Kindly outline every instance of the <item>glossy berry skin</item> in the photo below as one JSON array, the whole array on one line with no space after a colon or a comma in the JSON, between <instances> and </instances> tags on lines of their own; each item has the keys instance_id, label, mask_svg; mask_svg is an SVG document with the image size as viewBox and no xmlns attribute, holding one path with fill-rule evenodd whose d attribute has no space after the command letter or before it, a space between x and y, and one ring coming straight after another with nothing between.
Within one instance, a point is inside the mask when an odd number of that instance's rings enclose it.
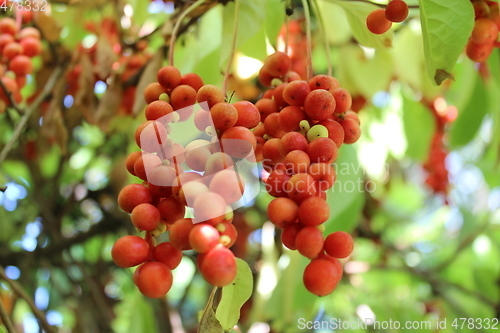
<instances>
[{"instance_id":1,"label":"glossy berry skin","mask_svg":"<svg viewBox=\"0 0 500 333\"><path fill-rule=\"evenodd\" d=\"M164 264L171 270L175 269L180 263L182 259L182 252L173 247L170 242L163 242L155 246L153 254L154 260L160 262Z\"/></svg>"},{"instance_id":2,"label":"glossy berry skin","mask_svg":"<svg viewBox=\"0 0 500 333\"><path fill-rule=\"evenodd\" d=\"M184 218L177 221L171 226L170 230L170 242L172 246L178 250L182 251L191 249L191 246L189 242L189 236L190 232L194 226L193 221L189 218Z\"/></svg>"},{"instance_id":3,"label":"glossy berry skin","mask_svg":"<svg viewBox=\"0 0 500 333\"><path fill-rule=\"evenodd\" d=\"M471 41L477 44L485 44L492 43L497 40L499 29L494 21L486 18L482 18L484 19L479 19L475 21L475 25L471 34Z\"/></svg>"},{"instance_id":4,"label":"glossy berry skin","mask_svg":"<svg viewBox=\"0 0 500 333\"><path fill-rule=\"evenodd\" d=\"M336 101L333 95L328 91L320 89L317 89L308 94L305 100L304 105L304 110L309 117L314 120L324 120L328 118L335 112L336 108Z\"/></svg>"},{"instance_id":5,"label":"glossy berry skin","mask_svg":"<svg viewBox=\"0 0 500 333\"><path fill-rule=\"evenodd\" d=\"M320 254L323 249L324 242L322 233L315 227L310 226L306 226L299 231L296 237L295 244L299 253L306 257L310 259L314 259Z\"/></svg>"},{"instance_id":6,"label":"glossy berry skin","mask_svg":"<svg viewBox=\"0 0 500 333\"><path fill-rule=\"evenodd\" d=\"M259 124L260 120L260 114L259 110L253 103L246 101L238 101L232 105L236 108L238 114L237 121L235 126L242 126L251 129L255 127Z\"/></svg>"},{"instance_id":7,"label":"glossy berry skin","mask_svg":"<svg viewBox=\"0 0 500 333\"><path fill-rule=\"evenodd\" d=\"M150 231L154 230L160 222L161 217L160 213L156 207L148 203L142 203L137 206L132 210L131 217L132 222L134 226L141 230Z\"/></svg>"},{"instance_id":8,"label":"glossy berry skin","mask_svg":"<svg viewBox=\"0 0 500 333\"><path fill-rule=\"evenodd\" d=\"M164 296L170 290L173 281L173 277L171 272L166 265L160 262L147 262L137 268L136 272L134 274L134 282L142 294L150 298L159 298Z\"/></svg>"},{"instance_id":9,"label":"glossy berry skin","mask_svg":"<svg viewBox=\"0 0 500 333\"><path fill-rule=\"evenodd\" d=\"M237 268L236 261L233 253L228 249L222 246L218 246L213 249L204 255L203 259L200 266L200 270L202 275L207 282L218 287L223 287L233 282L236 276Z\"/></svg>"},{"instance_id":10,"label":"glossy berry skin","mask_svg":"<svg viewBox=\"0 0 500 333\"><path fill-rule=\"evenodd\" d=\"M224 131L234 126L238 120L238 112L234 105L225 102L221 102L216 104L210 108L210 113L215 129L223 132Z\"/></svg>"},{"instance_id":11,"label":"glossy berry skin","mask_svg":"<svg viewBox=\"0 0 500 333\"><path fill-rule=\"evenodd\" d=\"M279 228L283 229L286 225L291 224L295 222L298 216L298 205L292 199L281 197L283 198L277 198L270 202L267 208L267 214L271 222Z\"/></svg>"},{"instance_id":12,"label":"glossy berry skin","mask_svg":"<svg viewBox=\"0 0 500 333\"><path fill-rule=\"evenodd\" d=\"M306 98L311 91L307 81L298 80L290 82L284 89L283 92L283 97L286 102L290 105L297 106L303 106Z\"/></svg>"},{"instance_id":13,"label":"glossy berry skin","mask_svg":"<svg viewBox=\"0 0 500 333\"><path fill-rule=\"evenodd\" d=\"M469 58L470 59L475 62L482 63L486 61L488 59L492 52L494 47L494 44L490 43L482 44L477 44L469 40L466 47L466 54Z\"/></svg>"},{"instance_id":14,"label":"glossy berry skin","mask_svg":"<svg viewBox=\"0 0 500 333\"><path fill-rule=\"evenodd\" d=\"M180 71L176 68L172 66L165 66L160 69L157 74L157 78L158 82L163 88L168 89L173 89L179 85L181 80L181 76Z\"/></svg>"},{"instance_id":15,"label":"glossy berry skin","mask_svg":"<svg viewBox=\"0 0 500 333\"><path fill-rule=\"evenodd\" d=\"M189 235L189 241L191 246L196 252L201 253L205 253L209 251L215 247L219 242L219 232L212 225L201 223L195 225L192 229Z\"/></svg>"},{"instance_id":16,"label":"glossy berry skin","mask_svg":"<svg viewBox=\"0 0 500 333\"><path fill-rule=\"evenodd\" d=\"M123 188L120 192L118 196L118 203L121 209L126 212L131 213L134 208L138 205L144 203L152 203L152 197L150 192L148 188L140 184L129 184Z\"/></svg>"},{"instance_id":17,"label":"glossy berry skin","mask_svg":"<svg viewBox=\"0 0 500 333\"><path fill-rule=\"evenodd\" d=\"M144 262L148 259L150 251L150 247L148 243L143 238L136 236L131 235L127 235L120 238L116 241L112 248L111 253L113 260L118 267L125 268L132 267L140 264Z\"/></svg>"},{"instance_id":18,"label":"glossy berry skin","mask_svg":"<svg viewBox=\"0 0 500 333\"><path fill-rule=\"evenodd\" d=\"M314 259L305 268L303 276L303 283L308 291L318 296L325 296L331 294L336 287L341 276L341 271L339 271L335 264L328 260L324 259Z\"/></svg>"},{"instance_id":19,"label":"glossy berry skin","mask_svg":"<svg viewBox=\"0 0 500 333\"><path fill-rule=\"evenodd\" d=\"M284 227L281 236L282 244L291 250L297 250L296 243L296 238L298 233L299 233L303 226L299 223L293 223L285 225Z\"/></svg>"},{"instance_id":20,"label":"glossy berry skin","mask_svg":"<svg viewBox=\"0 0 500 333\"><path fill-rule=\"evenodd\" d=\"M183 218L185 213L185 206L177 201L174 197L168 197L163 200L158 204L157 209L159 210L162 220L162 222L168 224L172 224L176 221Z\"/></svg>"},{"instance_id":21,"label":"glossy berry skin","mask_svg":"<svg viewBox=\"0 0 500 333\"><path fill-rule=\"evenodd\" d=\"M265 62L265 66L266 70L271 76L278 77L285 75L289 71L291 67L291 59L286 53L282 52L276 52L267 58ZM267 83L267 80L263 80L263 83Z\"/></svg>"},{"instance_id":22,"label":"glossy berry skin","mask_svg":"<svg viewBox=\"0 0 500 333\"><path fill-rule=\"evenodd\" d=\"M227 130L222 134L221 139L221 144L224 152L234 158L244 158L251 154L256 147L256 140L254 135L248 128L241 126L236 126Z\"/></svg>"},{"instance_id":23,"label":"glossy berry skin","mask_svg":"<svg viewBox=\"0 0 500 333\"><path fill-rule=\"evenodd\" d=\"M331 256L335 258L346 258L352 253L354 246L352 237L347 233L343 231L337 231L327 236L324 243L324 248L326 253Z\"/></svg>"},{"instance_id":24,"label":"glossy berry skin","mask_svg":"<svg viewBox=\"0 0 500 333\"><path fill-rule=\"evenodd\" d=\"M338 148L336 144L332 140L328 138L320 137L310 142L306 151L310 158L311 163L329 163L333 162L337 158L338 152Z\"/></svg>"},{"instance_id":25,"label":"glossy berry skin","mask_svg":"<svg viewBox=\"0 0 500 333\"><path fill-rule=\"evenodd\" d=\"M385 9L376 9L367 16L366 21L366 25L369 31L375 34L382 34L388 31L392 27L392 22L387 19L385 15Z\"/></svg>"},{"instance_id":26,"label":"glossy berry skin","mask_svg":"<svg viewBox=\"0 0 500 333\"><path fill-rule=\"evenodd\" d=\"M385 10L385 15L386 17L389 21L398 23L403 21L408 17L409 11L408 5L407 5L405 1L401 0L391 0L387 6Z\"/></svg>"},{"instance_id":27,"label":"glossy berry skin","mask_svg":"<svg viewBox=\"0 0 500 333\"><path fill-rule=\"evenodd\" d=\"M327 221L330 214L330 210L328 204L325 199L323 199L317 196L313 196L304 200L300 205L298 211L298 215L300 223L307 226L316 226L321 224Z\"/></svg>"}]
</instances>

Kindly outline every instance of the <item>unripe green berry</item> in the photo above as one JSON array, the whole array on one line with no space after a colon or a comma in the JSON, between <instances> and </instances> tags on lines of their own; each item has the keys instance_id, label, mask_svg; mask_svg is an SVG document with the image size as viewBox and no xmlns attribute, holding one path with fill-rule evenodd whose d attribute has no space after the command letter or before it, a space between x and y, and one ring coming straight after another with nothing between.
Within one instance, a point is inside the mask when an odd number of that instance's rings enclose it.
<instances>
[{"instance_id":1,"label":"unripe green berry","mask_svg":"<svg viewBox=\"0 0 500 333\"><path fill-rule=\"evenodd\" d=\"M329 135L328 129L325 126L321 125L314 125L307 133L307 138L310 142L317 138L322 137L328 137Z\"/></svg>"}]
</instances>

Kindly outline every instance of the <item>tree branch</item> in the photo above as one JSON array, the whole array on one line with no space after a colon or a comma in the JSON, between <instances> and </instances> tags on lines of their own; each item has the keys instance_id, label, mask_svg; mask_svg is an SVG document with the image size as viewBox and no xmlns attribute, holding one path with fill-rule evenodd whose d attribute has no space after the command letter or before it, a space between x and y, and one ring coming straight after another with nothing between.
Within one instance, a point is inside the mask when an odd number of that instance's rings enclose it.
<instances>
[{"instance_id":1,"label":"tree branch","mask_svg":"<svg viewBox=\"0 0 500 333\"><path fill-rule=\"evenodd\" d=\"M7 330L8 333L17 333L17 331L14 326L10 318L10 317L5 308L2 301L0 301L0 317Z\"/></svg>"},{"instance_id":2,"label":"tree branch","mask_svg":"<svg viewBox=\"0 0 500 333\"><path fill-rule=\"evenodd\" d=\"M46 84L44 88L40 94L35 100L26 110L23 116L17 125L11 138L4 147L0 153L0 163L2 163L6 158L8 154L12 149L15 143L19 138L32 114L37 110L40 105L50 93L57 81L63 73L63 66L58 66L52 73Z\"/></svg>"},{"instance_id":3,"label":"tree branch","mask_svg":"<svg viewBox=\"0 0 500 333\"><path fill-rule=\"evenodd\" d=\"M18 295L27 303L35 317L37 318L40 323L41 327L47 332L51 332L56 333L56 328L49 324L43 312L37 308L33 300L27 294L24 290L21 285L19 285L16 281L12 280L6 276L3 266L0 266L0 278L6 281L10 286L13 291Z\"/></svg>"}]
</instances>

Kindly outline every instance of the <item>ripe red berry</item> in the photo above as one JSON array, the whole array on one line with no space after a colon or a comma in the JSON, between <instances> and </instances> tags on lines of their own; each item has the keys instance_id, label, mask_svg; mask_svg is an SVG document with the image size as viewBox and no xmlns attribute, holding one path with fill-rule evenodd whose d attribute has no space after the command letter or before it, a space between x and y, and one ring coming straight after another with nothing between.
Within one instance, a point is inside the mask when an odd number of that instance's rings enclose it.
<instances>
[{"instance_id":1,"label":"ripe red berry","mask_svg":"<svg viewBox=\"0 0 500 333\"><path fill-rule=\"evenodd\" d=\"M141 230L150 231L154 230L160 222L161 217L160 213L156 207L151 204L147 203L141 203L134 208L131 213L131 219L134 226Z\"/></svg>"},{"instance_id":2,"label":"ripe red berry","mask_svg":"<svg viewBox=\"0 0 500 333\"><path fill-rule=\"evenodd\" d=\"M157 79L160 85L166 89L173 89L179 85L181 80L181 76L180 71L176 68L172 66L165 66L160 69L157 74Z\"/></svg>"},{"instance_id":3,"label":"ripe red berry","mask_svg":"<svg viewBox=\"0 0 500 333\"><path fill-rule=\"evenodd\" d=\"M194 250L200 253L205 253L209 251L215 247L219 242L219 232L211 225L205 223L201 223L194 226L191 230L189 236L189 242L193 250Z\"/></svg>"},{"instance_id":4,"label":"ripe red berry","mask_svg":"<svg viewBox=\"0 0 500 333\"><path fill-rule=\"evenodd\" d=\"M140 184L129 184L124 187L120 192L118 196L118 203L121 209L130 214L134 208L138 205L144 203L152 203L152 197L150 192L148 188Z\"/></svg>"},{"instance_id":5,"label":"ripe red berry","mask_svg":"<svg viewBox=\"0 0 500 333\"><path fill-rule=\"evenodd\" d=\"M298 205L292 200L288 198L280 197L282 198L277 198L271 201L267 208L267 214L270 221L278 227L282 229L287 225L295 222L298 216Z\"/></svg>"},{"instance_id":6,"label":"ripe red berry","mask_svg":"<svg viewBox=\"0 0 500 333\"><path fill-rule=\"evenodd\" d=\"M222 246L217 246L204 255L203 259L200 266L200 270L202 275L207 282L215 286L222 287L232 283L236 276L237 267L234 255L230 250Z\"/></svg>"},{"instance_id":7,"label":"ripe red berry","mask_svg":"<svg viewBox=\"0 0 500 333\"><path fill-rule=\"evenodd\" d=\"M275 77L279 77L284 75L290 70L291 66L291 59L286 53L282 52L276 52L270 55L265 61L265 67L268 73Z\"/></svg>"},{"instance_id":8,"label":"ripe red berry","mask_svg":"<svg viewBox=\"0 0 500 333\"><path fill-rule=\"evenodd\" d=\"M173 247L170 242L162 242L155 247L153 254L154 260L160 262L164 264L171 270L175 269L180 263L182 259L182 252Z\"/></svg>"},{"instance_id":9,"label":"ripe red berry","mask_svg":"<svg viewBox=\"0 0 500 333\"><path fill-rule=\"evenodd\" d=\"M471 34L471 41L477 44L485 44L492 43L497 40L499 29L494 21L487 18L483 18L475 21L475 25Z\"/></svg>"},{"instance_id":10,"label":"ripe red berry","mask_svg":"<svg viewBox=\"0 0 500 333\"><path fill-rule=\"evenodd\" d=\"M307 226L316 226L321 224L327 221L330 214L330 210L328 204L325 199L323 199L317 196L311 196L303 201L299 206L298 215L300 223Z\"/></svg>"},{"instance_id":11,"label":"ripe red berry","mask_svg":"<svg viewBox=\"0 0 500 333\"><path fill-rule=\"evenodd\" d=\"M335 258L345 258L349 256L352 252L354 246L352 237L347 233L343 231L337 231L327 236L324 243L324 248L327 254Z\"/></svg>"},{"instance_id":12,"label":"ripe red berry","mask_svg":"<svg viewBox=\"0 0 500 333\"><path fill-rule=\"evenodd\" d=\"M386 5L385 14L386 17L389 21L398 23L403 21L407 18L409 13L409 9L408 6L406 2L402 0L391 0L387 6Z\"/></svg>"},{"instance_id":13,"label":"ripe red berry","mask_svg":"<svg viewBox=\"0 0 500 333\"><path fill-rule=\"evenodd\" d=\"M116 241L112 248L111 253L113 260L117 266L124 268L132 267L140 264L144 262L148 259L150 251L150 247L148 243L143 238L136 236L128 235L120 238Z\"/></svg>"},{"instance_id":14,"label":"ripe red berry","mask_svg":"<svg viewBox=\"0 0 500 333\"><path fill-rule=\"evenodd\" d=\"M134 282L142 294L150 298L158 298L162 297L170 290L173 281L173 277L171 272L166 265L160 262L147 262L137 268L137 269L134 273Z\"/></svg>"},{"instance_id":15,"label":"ripe red berry","mask_svg":"<svg viewBox=\"0 0 500 333\"><path fill-rule=\"evenodd\" d=\"M323 249L324 242L322 233L315 227L310 226L306 226L300 230L296 237L295 245L296 245L298 251L304 256L310 259L316 258Z\"/></svg>"},{"instance_id":16,"label":"ripe red berry","mask_svg":"<svg viewBox=\"0 0 500 333\"><path fill-rule=\"evenodd\" d=\"M392 27L392 22L387 19L385 15L385 9L376 9L367 16L366 21L366 25L369 31L375 34L382 34L388 31Z\"/></svg>"},{"instance_id":17,"label":"ripe red berry","mask_svg":"<svg viewBox=\"0 0 500 333\"><path fill-rule=\"evenodd\" d=\"M336 106L336 101L332 94L328 91L320 89L316 89L309 93L306 98L304 104L304 110L308 116L314 120L324 120L328 118L335 112Z\"/></svg>"},{"instance_id":18,"label":"ripe red berry","mask_svg":"<svg viewBox=\"0 0 500 333\"><path fill-rule=\"evenodd\" d=\"M337 285L341 277L341 272L335 264L328 260L324 259L315 259L310 262L304 271L303 278L303 283L308 291L318 296L326 296L333 292Z\"/></svg>"}]
</instances>

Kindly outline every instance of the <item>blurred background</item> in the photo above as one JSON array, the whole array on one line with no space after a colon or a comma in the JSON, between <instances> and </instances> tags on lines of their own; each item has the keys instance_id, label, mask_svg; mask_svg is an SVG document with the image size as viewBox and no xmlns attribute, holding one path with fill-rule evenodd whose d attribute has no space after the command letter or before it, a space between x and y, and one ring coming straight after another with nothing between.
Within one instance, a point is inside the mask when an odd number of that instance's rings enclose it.
<instances>
[{"instance_id":1,"label":"blurred background","mask_svg":"<svg viewBox=\"0 0 500 333\"><path fill-rule=\"evenodd\" d=\"M408 20L394 26L390 33L378 36L367 33L363 20L377 6L366 1L317 0L326 33L322 35L318 16L311 17L314 74L326 74L330 57L334 75L353 96L353 109L361 117L362 137L356 144L342 146L336 165L338 181L327 197L332 211L325 231L347 230L355 239L355 250L350 258L343 260L344 276L333 294L321 299L307 292L302 283L302 272L308 260L281 245L279 230L266 220L266 208L271 198L263 189L255 200L235 213L234 223L239 233L233 252L250 264L255 282L253 295L242 309L239 327L240 332L399 332L398 328L299 328L300 321L367 321L432 322L447 319L448 326L439 332L490 332L488 328L451 327L455 318L499 318L500 310L500 54L496 48L487 62L479 65L461 55L453 70L454 79L437 86L427 77L419 10L413 7ZM34 67L21 90L22 100L15 108L0 104L0 166L0 301L18 332L32 333L53 330L60 332L196 332L199 312L204 309L211 289L196 270L193 253L187 252L178 268L174 270L174 285L165 299L153 300L143 297L132 283L133 269L120 269L111 260L110 250L115 240L126 234L138 234L116 201L119 190L127 184L138 181L126 172L125 157L136 149L133 131L144 120L142 91L165 62L173 24L191 1L91 0L58 0L46 3L45 11L26 13L8 9L1 14L15 18L21 25L38 27L42 36L42 53L32 59ZM244 99L255 102L264 90L256 78L266 56L284 48L287 33L283 25L288 22L288 42L294 70L304 76L307 58L304 12L300 1L258 0L241 2L237 47L228 89L234 92L233 100ZM233 32L234 2L210 0L182 22L175 46L175 64L183 74L195 71L207 83L221 86ZM16 142L10 142L26 113L30 114ZM435 324L421 332L437 332ZM0 74L10 76L5 66Z\"/></svg>"}]
</instances>

